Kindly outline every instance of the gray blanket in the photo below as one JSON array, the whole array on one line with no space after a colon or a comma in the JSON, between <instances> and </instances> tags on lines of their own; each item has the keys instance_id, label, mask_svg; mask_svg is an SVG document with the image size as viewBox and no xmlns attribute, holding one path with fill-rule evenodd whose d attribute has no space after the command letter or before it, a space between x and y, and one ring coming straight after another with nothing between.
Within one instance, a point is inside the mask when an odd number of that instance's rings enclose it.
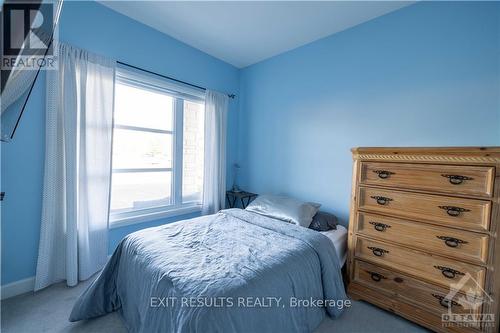
<instances>
[{"instance_id":1,"label":"gray blanket","mask_svg":"<svg viewBox=\"0 0 500 333\"><path fill-rule=\"evenodd\" d=\"M312 332L328 312L331 317L337 317L342 311L340 307L332 305L334 301L346 299L337 255L329 239L315 231L238 209L228 209L216 214L142 230L131 234L124 238L99 276L77 300L70 316L70 322L96 317L119 310L130 332Z\"/></svg>"}]
</instances>

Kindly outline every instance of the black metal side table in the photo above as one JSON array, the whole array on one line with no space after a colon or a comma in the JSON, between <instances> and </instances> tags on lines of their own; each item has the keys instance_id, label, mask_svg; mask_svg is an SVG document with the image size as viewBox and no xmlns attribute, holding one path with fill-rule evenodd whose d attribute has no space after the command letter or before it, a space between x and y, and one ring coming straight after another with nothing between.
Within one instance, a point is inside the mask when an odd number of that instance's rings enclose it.
<instances>
[{"instance_id":1,"label":"black metal side table","mask_svg":"<svg viewBox=\"0 0 500 333\"><path fill-rule=\"evenodd\" d=\"M226 192L226 198L229 204L229 208L235 208L237 203L238 198L239 199L241 203L242 208L245 209L248 205L254 198L258 196L257 194L249 192L243 191L236 192L231 190L227 191ZM246 204L245 202L246 199Z\"/></svg>"}]
</instances>

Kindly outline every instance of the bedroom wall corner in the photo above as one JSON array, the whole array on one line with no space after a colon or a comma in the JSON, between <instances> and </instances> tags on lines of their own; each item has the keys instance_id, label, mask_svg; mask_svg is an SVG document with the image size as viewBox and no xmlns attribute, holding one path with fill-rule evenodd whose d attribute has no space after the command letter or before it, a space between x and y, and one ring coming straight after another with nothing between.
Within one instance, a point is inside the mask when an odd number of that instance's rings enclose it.
<instances>
[{"instance_id":1,"label":"bedroom wall corner","mask_svg":"<svg viewBox=\"0 0 500 333\"><path fill-rule=\"evenodd\" d=\"M361 146L500 146L500 2L420 2L243 69L240 80L241 105L239 158L242 164L241 185L255 193L282 193L304 200L322 203L324 210L337 214L343 224L347 224L349 214L352 160L350 148Z\"/></svg>"}]
</instances>

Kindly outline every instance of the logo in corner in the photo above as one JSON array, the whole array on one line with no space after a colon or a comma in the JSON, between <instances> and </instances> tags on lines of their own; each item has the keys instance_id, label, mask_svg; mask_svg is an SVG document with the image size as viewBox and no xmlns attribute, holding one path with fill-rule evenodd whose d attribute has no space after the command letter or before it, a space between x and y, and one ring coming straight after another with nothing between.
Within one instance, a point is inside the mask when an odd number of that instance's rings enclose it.
<instances>
[{"instance_id":1,"label":"logo in corner","mask_svg":"<svg viewBox=\"0 0 500 333\"><path fill-rule=\"evenodd\" d=\"M495 300L483 289L481 284L468 273L465 273L458 283L451 284L449 293L444 296L433 294L433 296L439 299L441 305L447 308L447 312L442 314L442 325L445 327L472 327L476 328L483 327L492 327L495 323L495 315L491 313L484 313L480 308L485 304L491 303Z\"/></svg>"},{"instance_id":2,"label":"logo in corner","mask_svg":"<svg viewBox=\"0 0 500 333\"><path fill-rule=\"evenodd\" d=\"M25 70L54 69L55 65L52 39L56 32L54 27L55 7L53 3L45 2L41 3L16 1L17 2L4 2L2 14L2 55L1 70Z\"/></svg>"}]
</instances>

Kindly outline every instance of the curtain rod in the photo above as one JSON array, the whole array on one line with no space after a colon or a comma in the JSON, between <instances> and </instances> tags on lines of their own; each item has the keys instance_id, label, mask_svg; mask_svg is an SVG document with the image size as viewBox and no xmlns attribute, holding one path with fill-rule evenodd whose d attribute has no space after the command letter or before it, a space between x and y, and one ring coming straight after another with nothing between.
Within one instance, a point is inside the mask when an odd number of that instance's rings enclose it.
<instances>
[{"instance_id":1,"label":"curtain rod","mask_svg":"<svg viewBox=\"0 0 500 333\"><path fill-rule=\"evenodd\" d=\"M193 84L168 76L161 74L148 70L132 65L119 61L116 63L138 70L162 77L173 81L187 85L203 90L207 90L207 88L203 87ZM233 99L237 96L234 94L226 94L229 98Z\"/></svg>"}]
</instances>

